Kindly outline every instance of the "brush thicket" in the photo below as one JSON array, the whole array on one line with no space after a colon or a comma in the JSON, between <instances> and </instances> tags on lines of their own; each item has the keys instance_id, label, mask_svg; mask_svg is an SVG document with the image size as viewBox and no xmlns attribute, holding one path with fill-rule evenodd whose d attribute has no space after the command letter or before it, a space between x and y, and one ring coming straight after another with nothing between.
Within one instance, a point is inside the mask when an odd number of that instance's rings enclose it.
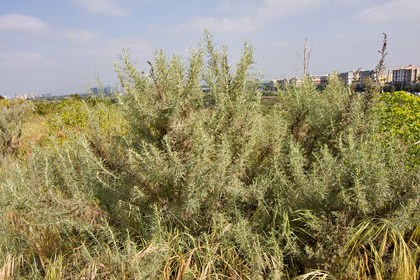
<instances>
[{"instance_id":1,"label":"brush thicket","mask_svg":"<svg viewBox=\"0 0 420 280\"><path fill-rule=\"evenodd\" d=\"M3 157L4 167L0 171L0 233L0 277L61 279L72 278L99 279L206 279L300 279L418 279L418 211L420 171L405 143L395 135L387 135L376 108L379 101L374 91L361 96L345 86L334 76L323 91L317 90L307 78L300 87L292 86L278 92L278 102L264 109L258 87L258 77L248 74L253 65L252 48L245 43L243 55L235 67L229 65L227 47L218 52L208 34L201 46L194 50L186 63L178 55L168 60L163 52L157 52L149 74L144 74L135 68L126 52L116 68L126 95L119 97L117 105L102 98L96 101L70 100L46 119L52 132L43 143L32 148L29 161Z\"/></svg>"}]
</instances>

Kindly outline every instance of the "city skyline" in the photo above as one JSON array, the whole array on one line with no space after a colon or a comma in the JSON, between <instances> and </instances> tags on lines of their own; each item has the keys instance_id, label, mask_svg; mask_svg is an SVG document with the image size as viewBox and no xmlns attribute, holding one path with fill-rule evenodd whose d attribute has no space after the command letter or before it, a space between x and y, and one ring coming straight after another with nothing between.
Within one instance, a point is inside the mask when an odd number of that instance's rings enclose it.
<instances>
[{"instance_id":1,"label":"city skyline","mask_svg":"<svg viewBox=\"0 0 420 280\"><path fill-rule=\"evenodd\" d=\"M420 23L415 18L420 12L419 0L297 0L293 1L277 0L242 1L236 0L201 1L185 0L173 2L165 0L94 0L36 1L22 0L3 2L0 11L0 95L9 96L30 92L65 94L84 91L97 85L97 78L104 84L114 85L118 83L113 67L124 47L128 48L134 61L140 69L148 71L146 61L152 59L156 49L164 49L168 56L179 53L187 60L189 47L197 47L205 29L210 31L218 47L227 44L230 55L230 61L233 65L240 54L245 39L255 48L254 57L256 64L251 71L262 72L265 80L302 75L303 66L300 58L306 37L311 50L309 74L331 73L336 70L342 72L354 69L374 69L380 57L378 50L382 47L383 33L388 34L388 54L386 64L390 67L420 64L418 50L420 43Z\"/></svg>"}]
</instances>

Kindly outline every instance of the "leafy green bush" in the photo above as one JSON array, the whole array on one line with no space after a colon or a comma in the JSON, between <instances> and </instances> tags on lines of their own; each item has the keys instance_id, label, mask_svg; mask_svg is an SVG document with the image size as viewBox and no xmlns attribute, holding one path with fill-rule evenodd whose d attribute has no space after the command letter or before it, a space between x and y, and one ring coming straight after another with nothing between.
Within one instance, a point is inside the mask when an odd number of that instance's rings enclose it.
<instances>
[{"instance_id":1,"label":"leafy green bush","mask_svg":"<svg viewBox=\"0 0 420 280\"><path fill-rule=\"evenodd\" d=\"M378 109L381 117L381 129L390 137L398 136L405 144L410 153L413 155L413 161L417 164L420 159L420 98L406 92L398 91L400 92L386 93L381 96L381 103Z\"/></svg>"},{"instance_id":2,"label":"leafy green bush","mask_svg":"<svg viewBox=\"0 0 420 280\"><path fill-rule=\"evenodd\" d=\"M57 106L58 115L59 119L58 119L60 124L71 129L82 128L87 125L87 111L84 102L76 98L71 98L63 101L59 104Z\"/></svg>"},{"instance_id":3,"label":"leafy green bush","mask_svg":"<svg viewBox=\"0 0 420 280\"><path fill-rule=\"evenodd\" d=\"M52 112L48 113L45 121L43 124L47 126L49 130L49 135L60 140L61 143L73 138L76 134L83 135L87 135L89 139L96 138L100 136L106 135L110 136L111 125L118 127L117 129L112 128L114 131L120 133L123 128L122 124L118 123L121 119L119 111L114 107L116 107L108 97L100 100L97 98L82 99L76 95L63 100L58 103L54 102L53 105L47 105L46 108L52 108ZM109 143L109 137L107 140L101 139ZM45 142L50 142L47 138Z\"/></svg>"},{"instance_id":4,"label":"leafy green bush","mask_svg":"<svg viewBox=\"0 0 420 280\"><path fill-rule=\"evenodd\" d=\"M33 102L35 110L36 113L42 116L46 116L51 114L55 112L56 110L56 106L57 106L56 102L52 101L44 100L39 100Z\"/></svg>"},{"instance_id":5,"label":"leafy green bush","mask_svg":"<svg viewBox=\"0 0 420 280\"><path fill-rule=\"evenodd\" d=\"M6 99L0 99L0 108L10 108L11 104L11 101Z\"/></svg>"}]
</instances>

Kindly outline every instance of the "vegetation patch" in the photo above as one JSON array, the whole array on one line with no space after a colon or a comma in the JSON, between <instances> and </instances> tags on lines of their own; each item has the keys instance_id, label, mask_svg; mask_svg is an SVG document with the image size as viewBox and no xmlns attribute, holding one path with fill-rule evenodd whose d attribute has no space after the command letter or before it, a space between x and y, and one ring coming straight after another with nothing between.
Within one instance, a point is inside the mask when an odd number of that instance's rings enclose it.
<instances>
[{"instance_id":1,"label":"vegetation patch","mask_svg":"<svg viewBox=\"0 0 420 280\"><path fill-rule=\"evenodd\" d=\"M420 175L417 146L416 99L403 93L379 95L373 86L364 95L344 86L334 75L324 90L318 90L307 78L302 85L279 90L268 102L259 91L259 79L248 72L253 66L252 47L245 43L242 57L235 66L229 65L227 48L218 51L207 33L201 46L191 51L187 64L179 55L168 59L163 51L158 51L147 75L136 69L126 51L115 67L125 94L117 97L80 99L75 96L58 103L37 103L26 113L33 117L25 118L18 112L29 103L3 106L0 115L6 125L0 132L19 139L25 124L35 120L45 129L24 153L19 153L21 146L2 148L0 180L0 278L45 279L375 279L418 279Z\"/></svg>"}]
</instances>

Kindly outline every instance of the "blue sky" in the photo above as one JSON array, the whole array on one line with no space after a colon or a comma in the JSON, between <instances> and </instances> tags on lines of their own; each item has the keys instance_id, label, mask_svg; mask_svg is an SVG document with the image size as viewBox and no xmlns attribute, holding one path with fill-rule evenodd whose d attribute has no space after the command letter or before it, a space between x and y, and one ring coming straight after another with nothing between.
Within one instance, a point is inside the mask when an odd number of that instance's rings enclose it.
<instances>
[{"instance_id":1,"label":"blue sky","mask_svg":"<svg viewBox=\"0 0 420 280\"><path fill-rule=\"evenodd\" d=\"M197 47L204 29L209 29L218 46L227 44L232 64L239 57L244 41L248 40L254 47L255 64L253 71L262 72L265 79L300 75L303 67L300 57L306 37L312 49L308 73L320 74L357 69L373 69L378 61L383 32L387 33L389 46L386 64L392 68L412 64L420 64L420 0L206 0L59 0L0 0L0 95L11 96L24 93L45 93L62 94L85 92L89 88L97 85L97 77L105 85L117 85L117 79L113 66L123 47L127 47L138 67L148 72L146 61L151 59L156 49L164 49L168 55L180 54L187 59L189 47Z\"/></svg>"}]
</instances>

